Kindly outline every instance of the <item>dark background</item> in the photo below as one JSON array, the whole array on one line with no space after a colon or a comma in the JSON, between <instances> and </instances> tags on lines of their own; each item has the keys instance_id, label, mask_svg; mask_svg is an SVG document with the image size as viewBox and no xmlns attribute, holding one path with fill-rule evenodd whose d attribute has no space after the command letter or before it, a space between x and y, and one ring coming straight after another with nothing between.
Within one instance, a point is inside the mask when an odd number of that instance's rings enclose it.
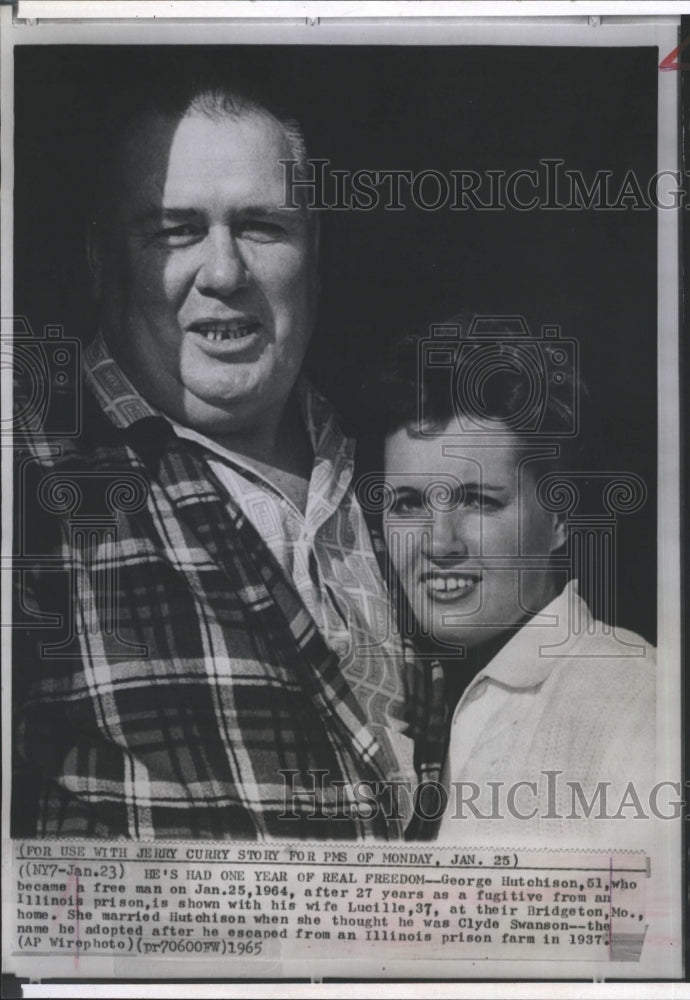
<instances>
[{"instance_id":1,"label":"dark background","mask_svg":"<svg viewBox=\"0 0 690 1000\"><path fill-rule=\"evenodd\" d=\"M564 168L581 170L590 183L597 170L612 170L615 192L630 168L644 186L656 170L657 50L507 47L188 47L33 46L16 48L15 189L15 314L24 314L37 334L45 324L62 324L66 336L89 340L95 326L82 245L94 173L94 136L113 98L124 91L145 93L148 80L215 63L271 92L305 127L312 157L329 158L334 169L495 170L537 169L540 158L563 158ZM560 324L563 337L577 339L590 398L583 415L582 431L593 469L636 472L648 485L649 497L641 513L620 518L618 530L618 621L654 641L656 629L656 213L652 210L422 211L408 202L405 211L322 211L322 295L310 366L316 380L340 406L346 419L358 406L356 391L364 368L397 337L458 312L523 315L535 334L543 323Z\"/></svg>"}]
</instances>

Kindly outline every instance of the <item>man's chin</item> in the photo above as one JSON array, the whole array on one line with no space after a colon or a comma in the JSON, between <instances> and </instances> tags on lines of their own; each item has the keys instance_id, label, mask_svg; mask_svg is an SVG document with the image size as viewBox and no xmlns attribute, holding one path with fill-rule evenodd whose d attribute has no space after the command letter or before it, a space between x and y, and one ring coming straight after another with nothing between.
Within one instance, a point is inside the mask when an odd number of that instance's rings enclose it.
<instances>
[{"instance_id":1,"label":"man's chin","mask_svg":"<svg viewBox=\"0 0 690 1000\"><path fill-rule=\"evenodd\" d=\"M203 396L187 390L181 403L181 414L177 419L181 423L202 433L213 434L238 432L249 428L266 409L266 400L263 393L255 391L231 389L224 389L211 395L206 392Z\"/></svg>"}]
</instances>

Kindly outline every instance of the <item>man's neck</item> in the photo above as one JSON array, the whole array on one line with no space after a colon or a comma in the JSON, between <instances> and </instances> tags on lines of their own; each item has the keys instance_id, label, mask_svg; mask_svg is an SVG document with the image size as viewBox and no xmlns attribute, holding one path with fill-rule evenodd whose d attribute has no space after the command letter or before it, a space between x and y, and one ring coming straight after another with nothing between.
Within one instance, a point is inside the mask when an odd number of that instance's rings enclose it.
<instances>
[{"instance_id":1,"label":"man's neck","mask_svg":"<svg viewBox=\"0 0 690 1000\"><path fill-rule=\"evenodd\" d=\"M226 432L203 431L207 436L223 447L244 457L249 461L284 471L309 475L313 458L311 447L298 403L293 394L289 400L280 418L269 419L238 431Z\"/></svg>"},{"instance_id":2,"label":"man's neck","mask_svg":"<svg viewBox=\"0 0 690 1000\"><path fill-rule=\"evenodd\" d=\"M180 424L194 430L239 456L284 494L304 513L313 462L313 452L294 388L285 405L277 404L262 411L261 419L246 419L236 431L216 431L211 427L190 420L188 415L175 412L179 407L179 401L173 405L166 405L166 398L158 398L139 383L137 373L117 348L102 334L108 349L118 365L137 391L154 406ZM174 403L179 386L175 386L176 391L168 394Z\"/></svg>"},{"instance_id":3,"label":"man's neck","mask_svg":"<svg viewBox=\"0 0 690 1000\"><path fill-rule=\"evenodd\" d=\"M263 426L255 426L251 430L233 433L221 433L205 432L207 436L223 447L242 457L245 461L292 501L301 512L305 512L313 459L313 451L297 401L293 393L279 423L269 422Z\"/></svg>"}]
</instances>

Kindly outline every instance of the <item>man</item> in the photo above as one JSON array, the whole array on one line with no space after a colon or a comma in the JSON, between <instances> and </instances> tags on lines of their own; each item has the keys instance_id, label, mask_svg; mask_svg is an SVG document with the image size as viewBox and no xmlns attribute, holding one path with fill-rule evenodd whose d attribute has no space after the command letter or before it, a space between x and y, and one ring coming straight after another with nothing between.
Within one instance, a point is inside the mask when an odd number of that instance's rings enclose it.
<instances>
[{"instance_id":1,"label":"man","mask_svg":"<svg viewBox=\"0 0 690 1000\"><path fill-rule=\"evenodd\" d=\"M48 644L39 628L22 629L15 652L17 735L14 813L16 834L48 836L393 838L402 835L407 797L393 794L376 803L386 784L414 784L412 739L404 731L405 689L401 650L392 629L386 590L352 486L353 444L341 435L329 406L299 375L315 317L318 225L305 206L286 209L282 160L306 160L299 126L255 101L216 85L148 104L125 123L103 172L99 207L90 229L89 253L101 315L101 331L85 352L85 408L81 436L49 450L31 441L32 457L20 490L26 509L37 497L42 507L35 520L44 548L60 564L61 598L56 597L55 574L24 573L19 604L32 615L64 612L65 641ZM71 483L99 515L117 516L114 537L84 540L75 528L81 512L56 510L53 494ZM129 502L113 501L118 489L130 492Z\"/></svg>"}]
</instances>

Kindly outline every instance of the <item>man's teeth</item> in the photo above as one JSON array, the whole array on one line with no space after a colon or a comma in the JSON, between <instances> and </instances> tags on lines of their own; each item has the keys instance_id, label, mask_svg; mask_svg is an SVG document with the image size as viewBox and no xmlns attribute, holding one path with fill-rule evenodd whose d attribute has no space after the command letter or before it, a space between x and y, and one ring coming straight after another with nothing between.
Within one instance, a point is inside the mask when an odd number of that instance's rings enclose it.
<instances>
[{"instance_id":1,"label":"man's teeth","mask_svg":"<svg viewBox=\"0 0 690 1000\"><path fill-rule=\"evenodd\" d=\"M466 591L475 585L476 581L473 577L456 575L458 576L432 576L428 578L428 583L431 589L438 592L461 591Z\"/></svg>"},{"instance_id":2,"label":"man's teeth","mask_svg":"<svg viewBox=\"0 0 690 1000\"><path fill-rule=\"evenodd\" d=\"M204 325L198 329L198 332L207 339L214 341L237 339L244 337L252 333L255 328L255 324L247 323L240 324L222 324L211 326Z\"/></svg>"}]
</instances>

